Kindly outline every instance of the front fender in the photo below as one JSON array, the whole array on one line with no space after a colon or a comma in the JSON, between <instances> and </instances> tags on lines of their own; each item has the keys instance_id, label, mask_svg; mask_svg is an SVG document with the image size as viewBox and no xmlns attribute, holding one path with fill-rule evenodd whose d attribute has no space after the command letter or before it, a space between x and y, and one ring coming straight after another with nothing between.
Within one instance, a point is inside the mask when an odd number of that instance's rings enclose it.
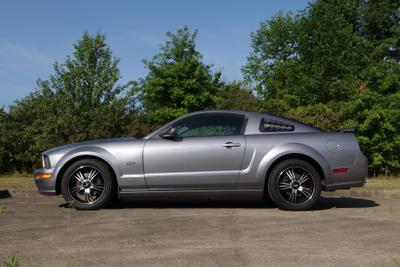
<instances>
[{"instance_id":1,"label":"front fender","mask_svg":"<svg viewBox=\"0 0 400 267\"><path fill-rule=\"evenodd\" d=\"M329 165L327 161L318 151L311 147L303 144L297 143L288 143L275 147L268 152L262 159L259 164L257 170L256 175L259 181L264 181L268 171L273 164L278 160L283 157L292 154L300 154L311 158L317 162L321 168L324 175L325 179L329 179L330 177Z\"/></svg>"},{"instance_id":2,"label":"front fender","mask_svg":"<svg viewBox=\"0 0 400 267\"><path fill-rule=\"evenodd\" d=\"M116 159L110 152L105 149L100 147L90 146L84 146L86 147L81 147L73 149L64 154L58 161L55 168L54 173L54 177L58 178L60 172L65 165L72 160L79 157L86 156L99 158L105 161L109 165L110 165L117 177L121 176L117 167L118 163Z\"/></svg>"}]
</instances>

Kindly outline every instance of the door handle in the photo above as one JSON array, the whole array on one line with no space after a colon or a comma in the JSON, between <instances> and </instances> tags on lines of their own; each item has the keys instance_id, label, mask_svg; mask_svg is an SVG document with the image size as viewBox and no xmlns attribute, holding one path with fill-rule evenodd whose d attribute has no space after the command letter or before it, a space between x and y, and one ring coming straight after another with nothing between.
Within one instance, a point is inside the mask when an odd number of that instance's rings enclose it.
<instances>
[{"instance_id":1,"label":"door handle","mask_svg":"<svg viewBox=\"0 0 400 267\"><path fill-rule=\"evenodd\" d=\"M223 144L222 147L230 148L233 147L239 147L242 145L239 143L227 142Z\"/></svg>"}]
</instances>

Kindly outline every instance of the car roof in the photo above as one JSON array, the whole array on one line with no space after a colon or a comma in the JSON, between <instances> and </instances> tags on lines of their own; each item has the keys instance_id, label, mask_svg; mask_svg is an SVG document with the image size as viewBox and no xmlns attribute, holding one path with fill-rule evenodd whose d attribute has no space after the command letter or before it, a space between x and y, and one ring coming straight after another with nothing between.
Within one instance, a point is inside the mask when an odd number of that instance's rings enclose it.
<instances>
[{"instance_id":1,"label":"car roof","mask_svg":"<svg viewBox=\"0 0 400 267\"><path fill-rule=\"evenodd\" d=\"M252 112L237 110L233 110L215 109L205 109L207 110L198 111L187 114L188 115L200 114L217 113L228 113L235 114L250 115L259 114L261 113Z\"/></svg>"}]
</instances>

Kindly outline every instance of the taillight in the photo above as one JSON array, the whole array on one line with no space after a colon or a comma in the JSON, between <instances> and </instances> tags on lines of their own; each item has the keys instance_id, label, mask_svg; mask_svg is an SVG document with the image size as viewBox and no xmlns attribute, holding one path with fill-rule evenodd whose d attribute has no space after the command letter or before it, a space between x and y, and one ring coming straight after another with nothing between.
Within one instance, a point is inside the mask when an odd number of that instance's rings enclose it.
<instances>
[{"instance_id":1,"label":"taillight","mask_svg":"<svg viewBox=\"0 0 400 267\"><path fill-rule=\"evenodd\" d=\"M336 168L331 170L335 173L343 173L348 172L349 168Z\"/></svg>"}]
</instances>

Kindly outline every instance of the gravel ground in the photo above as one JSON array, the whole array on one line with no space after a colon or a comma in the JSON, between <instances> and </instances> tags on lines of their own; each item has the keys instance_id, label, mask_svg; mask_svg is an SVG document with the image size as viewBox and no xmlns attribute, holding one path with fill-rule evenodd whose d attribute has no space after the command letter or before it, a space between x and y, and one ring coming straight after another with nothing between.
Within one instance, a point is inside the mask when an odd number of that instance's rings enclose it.
<instances>
[{"instance_id":1,"label":"gravel ground","mask_svg":"<svg viewBox=\"0 0 400 267\"><path fill-rule=\"evenodd\" d=\"M279 210L269 203L257 200L227 199L164 199L121 202L111 208L94 211L79 211L66 207L63 198L42 196L33 191L15 191L12 198L0 199L0 262L9 261L15 254L23 266L287 266L396 266L393 259L400 258L400 199L383 199L325 196L315 210L304 212L291 212Z\"/></svg>"}]
</instances>

